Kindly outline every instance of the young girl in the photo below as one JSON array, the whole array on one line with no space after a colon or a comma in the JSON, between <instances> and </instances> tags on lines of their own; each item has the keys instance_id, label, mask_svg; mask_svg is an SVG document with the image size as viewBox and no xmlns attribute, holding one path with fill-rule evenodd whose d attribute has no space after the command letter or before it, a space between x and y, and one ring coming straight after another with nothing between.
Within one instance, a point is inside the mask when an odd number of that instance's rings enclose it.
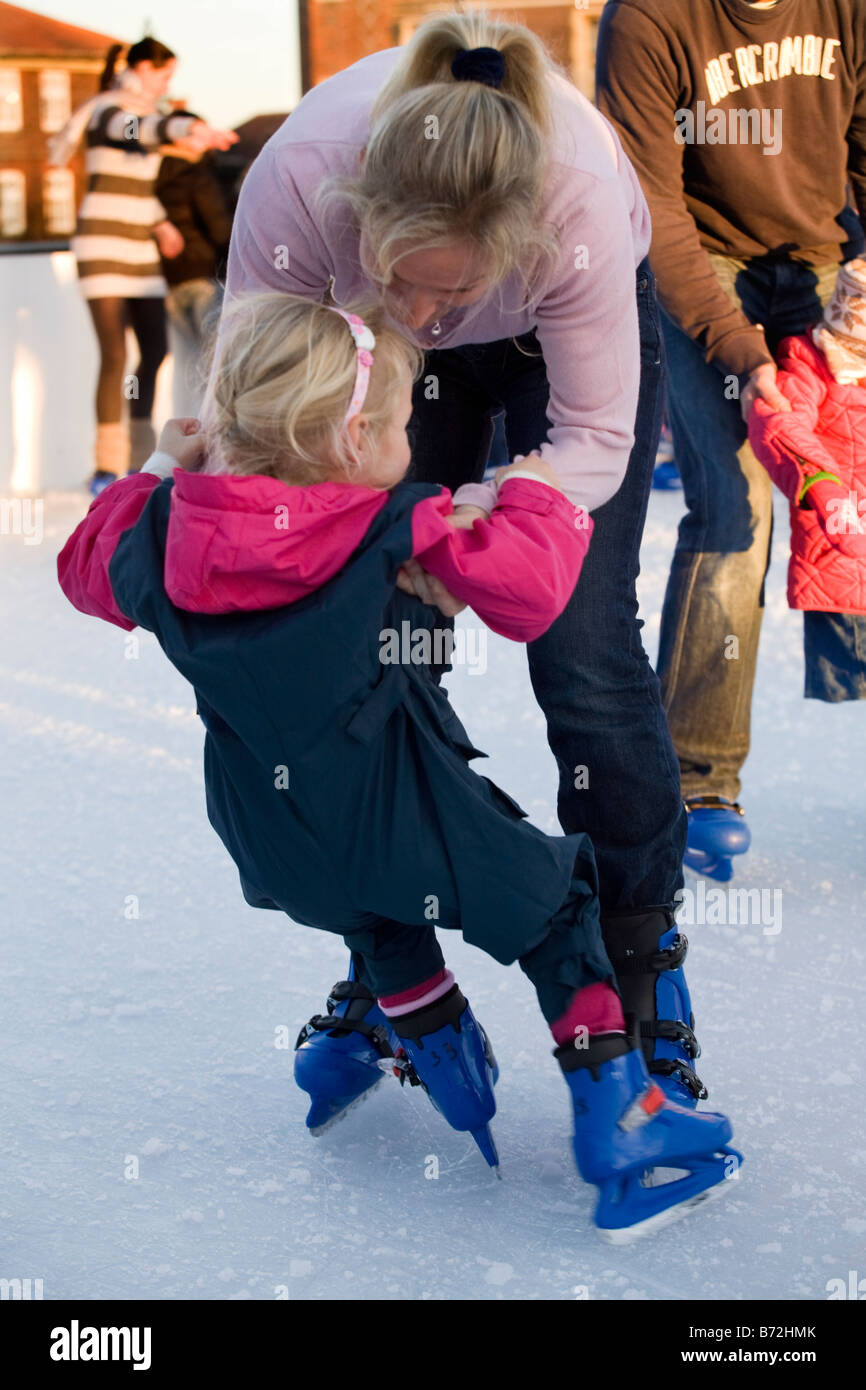
<instances>
[{"instance_id":1,"label":"young girl","mask_svg":"<svg viewBox=\"0 0 866 1390\"><path fill-rule=\"evenodd\" d=\"M418 353L373 310L360 316L278 292L237 300L227 309L204 404L201 438L171 421L143 473L115 483L96 500L58 558L60 583L73 605L128 630L137 624L154 632L170 660L193 684L205 733L205 776L209 818L238 866L243 894L251 905L282 909L297 922L341 934L353 953L353 979L334 990L327 1017L311 1020L299 1041L297 1080L312 1096L311 1129L337 1116L381 1079L383 1066L424 1087L449 1124L473 1135L491 1167L499 1163L489 1129L498 1072L489 1043L443 959L434 928L453 928L505 965L517 959L537 991L574 1104L576 1161L582 1176L602 1188L595 1223L609 1239L628 1239L680 1214L720 1185L737 1162L726 1117L679 1108L650 1080L640 1045L629 1033L600 931L593 853L586 835L545 836L504 792L467 765L478 754L430 671L434 610L394 584L402 564L414 557L498 633L521 642L537 638L563 609L576 583L592 525L564 496L550 467L536 455L497 472L497 504L488 518L458 527L447 488L402 481L411 461L406 431ZM640 1178L654 1165L688 1170L670 1185L648 1186ZM317 1068L317 1040L338 1039ZM204 468L188 472L203 444Z\"/></svg>"},{"instance_id":2,"label":"young girl","mask_svg":"<svg viewBox=\"0 0 866 1390\"><path fill-rule=\"evenodd\" d=\"M783 340L778 351L778 388L790 403L790 411L776 411L757 398L749 417L749 437L755 454L790 501L791 553L788 575L788 606L804 611L805 697L834 702L866 698L866 260L856 259L842 266L822 321L808 333Z\"/></svg>"}]
</instances>

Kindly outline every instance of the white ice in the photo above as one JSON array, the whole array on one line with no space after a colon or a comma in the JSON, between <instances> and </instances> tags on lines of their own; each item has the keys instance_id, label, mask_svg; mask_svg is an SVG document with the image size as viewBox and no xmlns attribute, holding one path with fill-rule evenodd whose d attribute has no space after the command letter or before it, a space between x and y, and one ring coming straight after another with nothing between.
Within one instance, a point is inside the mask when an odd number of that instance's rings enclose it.
<instances>
[{"instance_id":1,"label":"white ice","mask_svg":"<svg viewBox=\"0 0 866 1390\"><path fill-rule=\"evenodd\" d=\"M495 1127L504 1181L493 1180L471 1141L450 1130L423 1095L387 1078L366 1104L318 1141L304 1131L305 1096L292 1084L292 1051L274 1045L283 1029L290 1040L345 970L342 942L245 905L232 864L206 821L201 768L202 735L189 689L145 633L134 656L122 631L75 613L55 585L55 554L87 506L82 495L49 495L42 544L2 534L0 701L3 907L0 1278L43 1279L44 1298L135 1299L826 1299L828 1280L866 1277L866 1139L863 1032L866 901L866 708L802 700L801 620L784 602L786 521L780 505L743 794L755 842L733 886L782 891L781 931L758 924L690 927L689 975L711 1104L730 1114L746 1164L725 1198L641 1244L615 1250L600 1244L589 1223L594 1195L572 1169L568 1097L528 981L450 936L448 960L490 1035L501 1066ZM485 674L455 669L449 688L474 741L492 755L484 770L516 796L540 826L555 832L554 768L520 648L491 636ZM655 494L646 534L641 585L648 648L654 653L661 600L682 494Z\"/></svg>"}]
</instances>

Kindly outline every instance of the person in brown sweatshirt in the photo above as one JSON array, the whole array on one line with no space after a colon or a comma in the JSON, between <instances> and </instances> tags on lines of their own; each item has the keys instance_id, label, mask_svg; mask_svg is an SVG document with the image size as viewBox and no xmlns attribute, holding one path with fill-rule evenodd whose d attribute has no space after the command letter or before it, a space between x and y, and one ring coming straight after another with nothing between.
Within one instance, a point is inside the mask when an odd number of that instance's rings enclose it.
<instances>
[{"instance_id":1,"label":"person in brown sweatshirt","mask_svg":"<svg viewBox=\"0 0 866 1390\"><path fill-rule=\"evenodd\" d=\"M731 856L748 848L750 837L738 801L741 767L749 751L751 703L771 538L771 482L749 448L746 422L756 395L782 411L790 407L775 385L774 351L783 337L802 333L818 320L835 284L839 262L859 253L863 234L847 201L847 188L866 223L866 0L609 0L601 16L596 59L597 103L615 126L641 181L654 222L650 258L662 301L671 428L687 501L662 612L658 671L690 821L686 864L720 879L731 877ZM805 612L806 695L829 700L851 698L842 688L847 653L866 643L864 617ZM833 684L821 683L824 669L834 670Z\"/></svg>"}]
</instances>

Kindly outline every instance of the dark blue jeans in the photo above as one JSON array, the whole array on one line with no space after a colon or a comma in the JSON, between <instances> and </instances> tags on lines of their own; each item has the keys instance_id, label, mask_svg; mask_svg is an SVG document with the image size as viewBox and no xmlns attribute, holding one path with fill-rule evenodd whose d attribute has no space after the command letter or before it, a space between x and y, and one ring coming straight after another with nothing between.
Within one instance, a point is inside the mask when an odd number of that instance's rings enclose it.
<instances>
[{"instance_id":1,"label":"dark blue jeans","mask_svg":"<svg viewBox=\"0 0 866 1390\"><path fill-rule=\"evenodd\" d=\"M549 743L559 766L558 815L565 832L588 832L596 850L602 911L669 905L682 882L681 863L687 824L680 796L678 767L661 704L658 682L642 646L635 585L660 423L663 349L653 275L646 260L638 268L636 280L641 345L641 381L633 447L624 481L616 496L594 513L595 532L574 594L562 615L528 650L531 684L547 722ZM456 487L482 479L491 445L495 416L504 409L508 455L532 453L547 437L549 389L543 357L534 331L515 339L429 352L416 388L410 433L413 443L412 478ZM433 374L438 380L438 399L427 400L425 382Z\"/></svg>"}]
</instances>

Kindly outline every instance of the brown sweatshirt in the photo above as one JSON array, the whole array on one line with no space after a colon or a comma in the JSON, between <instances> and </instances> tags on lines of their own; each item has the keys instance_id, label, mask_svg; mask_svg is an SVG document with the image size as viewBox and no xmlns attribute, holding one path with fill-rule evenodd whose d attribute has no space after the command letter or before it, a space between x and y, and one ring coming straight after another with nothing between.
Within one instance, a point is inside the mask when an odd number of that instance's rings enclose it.
<instances>
[{"instance_id":1,"label":"brown sweatshirt","mask_svg":"<svg viewBox=\"0 0 866 1390\"><path fill-rule=\"evenodd\" d=\"M774 7L757 9L742 0L609 0L601 17L596 60L597 101L601 110L613 123L637 171L652 214L653 232L650 256L664 308L722 372L741 375L772 359L760 328L752 325L722 290L707 255L711 251L739 258L786 255L811 265L837 262L848 233L837 223L849 180L862 222L866 227L866 0L778 0Z\"/></svg>"}]
</instances>

